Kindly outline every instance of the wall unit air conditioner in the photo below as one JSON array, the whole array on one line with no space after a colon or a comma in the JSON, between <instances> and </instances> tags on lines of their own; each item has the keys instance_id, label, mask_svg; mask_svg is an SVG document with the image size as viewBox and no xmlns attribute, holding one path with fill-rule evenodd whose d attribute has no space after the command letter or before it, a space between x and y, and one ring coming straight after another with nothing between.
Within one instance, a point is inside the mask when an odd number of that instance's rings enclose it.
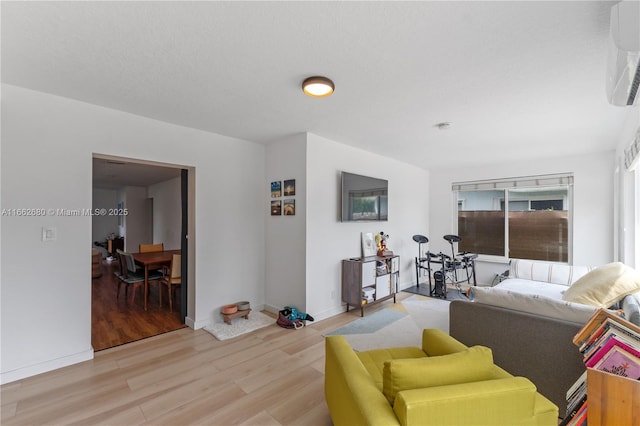
<instances>
[{"instance_id":1,"label":"wall unit air conditioner","mask_svg":"<svg viewBox=\"0 0 640 426\"><path fill-rule=\"evenodd\" d=\"M608 101L614 105L629 106L638 104L640 81L640 1L629 0L631 1L622 1L612 7L610 19L610 41L608 59L606 88Z\"/></svg>"}]
</instances>

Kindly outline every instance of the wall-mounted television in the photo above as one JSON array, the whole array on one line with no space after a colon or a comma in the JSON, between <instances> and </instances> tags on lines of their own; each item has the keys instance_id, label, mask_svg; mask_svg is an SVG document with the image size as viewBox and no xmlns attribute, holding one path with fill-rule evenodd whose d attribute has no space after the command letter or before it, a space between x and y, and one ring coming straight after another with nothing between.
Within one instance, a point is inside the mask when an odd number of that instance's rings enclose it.
<instances>
[{"instance_id":1,"label":"wall-mounted television","mask_svg":"<svg viewBox=\"0 0 640 426\"><path fill-rule=\"evenodd\" d=\"M356 221L388 221L388 181L386 180L346 172L342 172L341 180L342 184L341 189L341 219L343 222Z\"/></svg>"}]
</instances>

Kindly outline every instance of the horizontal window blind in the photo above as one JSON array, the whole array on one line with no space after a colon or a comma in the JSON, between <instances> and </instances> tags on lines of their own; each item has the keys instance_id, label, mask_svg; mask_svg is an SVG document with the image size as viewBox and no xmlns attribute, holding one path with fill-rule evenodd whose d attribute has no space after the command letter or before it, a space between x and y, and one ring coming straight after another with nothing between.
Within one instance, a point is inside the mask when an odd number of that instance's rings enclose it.
<instances>
[{"instance_id":1,"label":"horizontal window blind","mask_svg":"<svg viewBox=\"0 0 640 426\"><path fill-rule=\"evenodd\" d=\"M483 190L502 189L519 188L546 187L568 185L573 185L573 173L564 173L560 174L554 174L534 176L518 177L499 179L478 181L462 182L454 182L452 185L452 191L466 191Z\"/></svg>"},{"instance_id":2,"label":"horizontal window blind","mask_svg":"<svg viewBox=\"0 0 640 426\"><path fill-rule=\"evenodd\" d=\"M624 156L625 168L630 169L636 165L638 161L640 148L640 127L636 134L635 138L630 145L624 152Z\"/></svg>"}]
</instances>

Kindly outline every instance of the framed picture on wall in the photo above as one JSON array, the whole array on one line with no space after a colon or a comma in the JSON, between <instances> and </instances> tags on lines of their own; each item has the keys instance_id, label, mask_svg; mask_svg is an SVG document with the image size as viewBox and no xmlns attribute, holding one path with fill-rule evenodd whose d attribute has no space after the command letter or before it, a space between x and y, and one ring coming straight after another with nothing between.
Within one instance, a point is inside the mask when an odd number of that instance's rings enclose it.
<instances>
[{"instance_id":1,"label":"framed picture on wall","mask_svg":"<svg viewBox=\"0 0 640 426\"><path fill-rule=\"evenodd\" d=\"M284 180L283 189L284 196L294 196L296 191L295 184L295 179L292 179L288 180Z\"/></svg>"},{"instance_id":2,"label":"framed picture on wall","mask_svg":"<svg viewBox=\"0 0 640 426\"><path fill-rule=\"evenodd\" d=\"M271 201L271 215L274 216L274 215L277 216L281 215L282 208L281 205L281 200L273 200L275 201Z\"/></svg>"},{"instance_id":3,"label":"framed picture on wall","mask_svg":"<svg viewBox=\"0 0 640 426\"><path fill-rule=\"evenodd\" d=\"M281 181L273 181L275 182L271 182L271 198L276 198L281 197L282 193L281 190Z\"/></svg>"},{"instance_id":4,"label":"framed picture on wall","mask_svg":"<svg viewBox=\"0 0 640 426\"><path fill-rule=\"evenodd\" d=\"M285 199L283 203L283 215L288 216L296 215L295 214L295 199Z\"/></svg>"}]
</instances>

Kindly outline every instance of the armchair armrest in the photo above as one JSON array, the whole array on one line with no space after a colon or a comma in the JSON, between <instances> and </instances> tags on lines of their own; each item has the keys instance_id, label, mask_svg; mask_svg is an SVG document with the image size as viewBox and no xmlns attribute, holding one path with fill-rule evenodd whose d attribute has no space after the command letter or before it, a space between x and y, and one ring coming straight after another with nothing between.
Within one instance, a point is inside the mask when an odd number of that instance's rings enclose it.
<instances>
[{"instance_id":1,"label":"armchair armrest","mask_svg":"<svg viewBox=\"0 0 640 426\"><path fill-rule=\"evenodd\" d=\"M325 341L325 398L334 425L371 425L375 424L396 425L398 422L388 401L377 386L352 348L343 336L326 336Z\"/></svg>"},{"instance_id":2,"label":"armchair armrest","mask_svg":"<svg viewBox=\"0 0 640 426\"><path fill-rule=\"evenodd\" d=\"M534 420L536 399L536 388L528 379L520 377L511 377L499 379L436 387L409 390L398 392L393 409L402 425L412 424L429 425L493 425L536 424ZM557 406L551 418L555 420L557 425Z\"/></svg>"},{"instance_id":3,"label":"armchair armrest","mask_svg":"<svg viewBox=\"0 0 640 426\"><path fill-rule=\"evenodd\" d=\"M469 348L441 330L437 329L424 329L422 337L422 350L429 356L435 356L446 355L463 351Z\"/></svg>"}]
</instances>

